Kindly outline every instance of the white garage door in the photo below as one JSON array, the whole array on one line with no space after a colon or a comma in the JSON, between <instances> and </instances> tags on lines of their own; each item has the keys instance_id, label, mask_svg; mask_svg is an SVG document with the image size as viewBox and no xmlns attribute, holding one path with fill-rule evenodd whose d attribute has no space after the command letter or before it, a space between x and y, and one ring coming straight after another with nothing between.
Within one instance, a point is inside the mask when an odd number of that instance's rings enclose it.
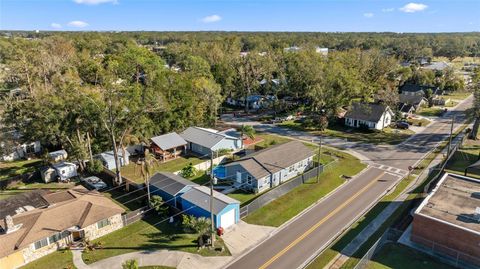
<instances>
[{"instance_id":1,"label":"white garage door","mask_svg":"<svg viewBox=\"0 0 480 269\"><path fill-rule=\"evenodd\" d=\"M231 210L221 215L220 222L221 227L223 228L227 228L235 223L235 209L231 209Z\"/></svg>"}]
</instances>

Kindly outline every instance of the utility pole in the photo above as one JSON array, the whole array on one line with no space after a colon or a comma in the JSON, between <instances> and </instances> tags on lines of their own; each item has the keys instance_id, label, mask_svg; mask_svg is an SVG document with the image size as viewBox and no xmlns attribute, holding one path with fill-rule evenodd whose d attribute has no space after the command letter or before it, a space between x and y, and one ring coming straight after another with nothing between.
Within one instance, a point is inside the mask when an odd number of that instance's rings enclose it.
<instances>
[{"instance_id":1,"label":"utility pole","mask_svg":"<svg viewBox=\"0 0 480 269\"><path fill-rule=\"evenodd\" d=\"M318 147L317 164L317 168L316 183L319 183L320 165L322 164L320 163L321 157L322 139L322 136L320 135L319 145Z\"/></svg>"},{"instance_id":2,"label":"utility pole","mask_svg":"<svg viewBox=\"0 0 480 269\"><path fill-rule=\"evenodd\" d=\"M213 174L213 151L211 151L211 158L210 177L210 207L211 227L211 244L212 248L214 248L215 236L215 226L213 210L214 197L213 188L214 175Z\"/></svg>"},{"instance_id":3,"label":"utility pole","mask_svg":"<svg viewBox=\"0 0 480 269\"><path fill-rule=\"evenodd\" d=\"M451 150L451 146L453 134L453 130L455 119L455 114L452 118L451 125L449 141L447 151L447 161L450 155Z\"/></svg>"}]
</instances>

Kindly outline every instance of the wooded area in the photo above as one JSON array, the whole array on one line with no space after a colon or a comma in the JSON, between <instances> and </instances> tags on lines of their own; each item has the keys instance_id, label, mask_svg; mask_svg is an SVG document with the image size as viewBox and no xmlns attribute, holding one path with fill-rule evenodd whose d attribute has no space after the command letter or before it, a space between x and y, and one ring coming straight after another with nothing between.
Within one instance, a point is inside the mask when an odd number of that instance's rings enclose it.
<instances>
[{"instance_id":1,"label":"wooded area","mask_svg":"<svg viewBox=\"0 0 480 269\"><path fill-rule=\"evenodd\" d=\"M91 159L93 154L113 148L115 153L129 145L166 132L182 130L190 126L213 126L223 103L227 97L242 98L255 94L274 96L278 107L281 99L287 97L298 100L304 110L311 113L314 125L334 117L341 108L349 105L354 100L368 101L381 100L392 107L396 105L399 86L407 82L439 86L442 90L453 91L464 88L464 81L449 70L441 73L418 68L416 61L442 55L449 58L480 55L480 37L479 33L425 34L365 33L245 33L223 32L130 32L121 33L10 32L0 42L0 63L2 67L0 92L20 88L22 93L14 95L5 94L0 116L3 120L2 141L14 141L5 130L18 130L23 141L36 141L53 148L66 148L71 156L79 160ZM316 52L316 47L329 48L328 56ZM402 67L400 62L411 61L412 66ZM298 50L292 51L284 49L298 45Z\"/></svg>"}]
</instances>

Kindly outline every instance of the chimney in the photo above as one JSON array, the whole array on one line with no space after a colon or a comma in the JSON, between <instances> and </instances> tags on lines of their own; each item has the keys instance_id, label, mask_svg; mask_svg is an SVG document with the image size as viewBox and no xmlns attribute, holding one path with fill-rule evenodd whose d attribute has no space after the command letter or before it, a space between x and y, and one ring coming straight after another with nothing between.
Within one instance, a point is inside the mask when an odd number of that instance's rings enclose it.
<instances>
[{"instance_id":1,"label":"chimney","mask_svg":"<svg viewBox=\"0 0 480 269\"><path fill-rule=\"evenodd\" d=\"M13 221L13 218L9 215L8 214L5 218L5 231L7 234L15 231L19 229L22 225L23 224L19 224L15 225Z\"/></svg>"}]
</instances>

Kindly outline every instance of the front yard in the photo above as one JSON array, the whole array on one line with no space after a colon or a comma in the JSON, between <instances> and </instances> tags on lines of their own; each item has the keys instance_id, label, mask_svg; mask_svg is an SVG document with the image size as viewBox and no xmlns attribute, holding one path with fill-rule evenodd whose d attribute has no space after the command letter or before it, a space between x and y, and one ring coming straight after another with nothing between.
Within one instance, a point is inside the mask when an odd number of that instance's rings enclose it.
<instances>
[{"instance_id":1,"label":"front yard","mask_svg":"<svg viewBox=\"0 0 480 269\"><path fill-rule=\"evenodd\" d=\"M81 255L86 264L90 264L103 259L127 253L139 251L152 251L162 249L190 252L204 256L228 256L231 255L221 239L217 239L216 244L217 247L224 246L225 252L220 252L206 248L198 250L196 241L197 235L184 232L181 226L178 222L170 223L165 218L152 214L141 220L93 241L92 243L101 242L102 248L91 251L85 252Z\"/></svg>"},{"instance_id":2,"label":"front yard","mask_svg":"<svg viewBox=\"0 0 480 269\"><path fill-rule=\"evenodd\" d=\"M444 109L440 108L441 107L437 107L433 106L435 107L429 107L421 108L420 112L417 113L420 115L426 117L437 117L441 116L444 112Z\"/></svg>"},{"instance_id":3,"label":"front yard","mask_svg":"<svg viewBox=\"0 0 480 269\"><path fill-rule=\"evenodd\" d=\"M303 210L341 185L345 181L340 177L343 175L354 176L367 166L361 163L358 159L348 154L339 152L334 152L339 158L337 162L333 164L324 172L320 176L319 183L314 183L314 179L307 183L297 187L288 193L282 196L247 216L244 220L249 223L254 224L272 226L278 227L282 224L298 214Z\"/></svg>"},{"instance_id":4,"label":"front yard","mask_svg":"<svg viewBox=\"0 0 480 269\"><path fill-rule=\"evenodd\" d=\"M305 128L299 121L287 121L278 125L287 128L308 132L317 135L321 134L327 136L340 138L349 140L350 141L356 141L374 144L388 144L393 145L401 143L411 136L414 132L410 130L394 129L387 127L383 131L375 130L361 131L363 130L348 127L338 124L331 124L323 131L313 128Z\"/></svg>"},{"instance_id":5,"label":"front yard","mask_svg":"<svg viewBox=\"0 0 480 269\"><path fill-rule=\"evenodd\" d=\"M153 173L158 172L175 172L180 170L186 166L190 163L194 165L206 161L194 156L182 156L178 158L164 163L159 162L153 165ZM121 168L121 172L123 177L127 178L137 183L143 183L144 181L141 174L141 167L134 162L130 162L130 164Z\"/></svg>"},{"instance_id":6,"label":"front yard","mask_svg":"<svg viewBox=\"0 0 480 269\"><path fill-rule=\"evenodd\" d=\"M76 268L73 263L72 258L73 257L71 251L67 250L60 250L32 262L19 268L24 269L74 269Z\"/></svg>"}]
</instances>

